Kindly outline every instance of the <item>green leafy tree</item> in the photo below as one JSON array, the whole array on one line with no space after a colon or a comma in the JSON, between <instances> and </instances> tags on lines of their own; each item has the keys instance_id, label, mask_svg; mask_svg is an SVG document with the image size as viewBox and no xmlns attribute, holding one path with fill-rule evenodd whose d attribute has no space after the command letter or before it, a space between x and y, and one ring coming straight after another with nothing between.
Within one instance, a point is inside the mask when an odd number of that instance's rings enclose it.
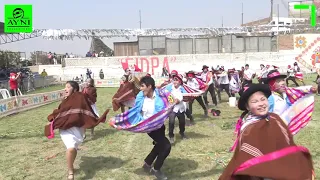
<instances>
[{"instance_id":1,"label":"green leafy tree","mask_svg":"<svg viewBox=\"0 0 320 180\"><path fill-rule=\"evenodd\" d=\"M50 60L49 60L46 52L40 51L34 51L36 52L31 52L30 57L30 61L33 62L31 63L35 65L38 64L50 64Z\"/></svg>"},{"instance_id":2,"label":"green leafy tree","mask_svg":"<svg viewBox=\"0 0 320 180\"><path fill-rule=\"evenodd\" d=\"M16 52L5 50L0 50L0 67L5 68L13 67L17 67L21 65L20 63L21 61L21 57L20 52Z\"/></svg>"}]
</instances>

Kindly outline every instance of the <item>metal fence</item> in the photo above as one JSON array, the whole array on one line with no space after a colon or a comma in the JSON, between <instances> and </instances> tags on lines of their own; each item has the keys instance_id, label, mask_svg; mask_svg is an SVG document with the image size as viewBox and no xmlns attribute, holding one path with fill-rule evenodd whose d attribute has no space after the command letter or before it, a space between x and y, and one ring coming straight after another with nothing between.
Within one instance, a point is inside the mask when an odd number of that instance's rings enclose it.
<instances>
[{"instance_id":1,"label":"metal fence","mask_svg":"<svg viewBox=\"0 0 320 180\"><path fill-rule=\"evenodd\" d=\"M59 83L59 81L56 76L51 76L43 77L39 76L32 79L28 78L23 78L22 80L19 84L19 88L24 95L25 92L32 91L38 88L42 88L57 84ZM4 81L0 81L0 89L7 89L9 90L10 88L8 80Z\"/></svg>"},{"instance_id":2,"label":"metal fence","mask_svg":"<svg viewBox=\"0 0 320 180\"><path fill-rule=\"evenodd\" d=\"M189 54L202 54L225 53L232 53L255 52L273 52L277 51L277 38L269 36L255 36L257 37L249 36L244 36L226 35L228 36L223 36L211 38L200 38L178 39L171 39L161 36L156 36L152 37L148 36L141 36L138 38L139 50L140 55L166 55Z\"/></svg>"}]
</instances>

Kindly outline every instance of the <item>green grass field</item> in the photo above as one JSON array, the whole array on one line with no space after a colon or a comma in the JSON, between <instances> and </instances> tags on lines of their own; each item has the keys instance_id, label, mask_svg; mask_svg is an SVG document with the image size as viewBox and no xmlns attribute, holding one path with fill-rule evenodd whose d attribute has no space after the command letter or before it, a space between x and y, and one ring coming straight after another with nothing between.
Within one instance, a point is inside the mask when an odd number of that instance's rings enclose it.
<instances>
[{"instance_id":1,"label":"green grass field","mask_svg":"<svg viewBox=\"0 0 320 180\"><path fill-rule=\"evenodd\" d=\"M4 118L0 120L0 179L9 180L18 180L23 179L27 180L66 179L67 173L65 155L65 147L57 131L55 139L49 140L43 135L43 127L47 122L46 118L54 109L58 107L59 102L55 103L21 113L16 115ZM194 111L195 120L197 124L186 129L186 134L190 139L181 141L179 135L176 136L176 143L172 148L171 153L165 162L163 167L163 171L170 179L179 180L217 180L225 165L233 154L228 152L233 143L234 135L233 136L234 125L240 113L237 109L228 107L226 94L222 92L223 96L223 102L218 106L222 112L220 117L211 117L206 119L202 117L202 111L199 105L195 103ZM145 156L149 153L153 146L152 141L147 134L136 134L122 131L118 131L108 126L108 124L100 124L95 131L96 135L92 140L87 132L87 138L82 145L75 163L75 179L81 179L86 180L90 179L101 180L113 179L118 180L150 180L154 177L144 173L141 168ZM308 147L313 154L314 166L318 175L320 172L320 146L317 139L320 135L320 107L317 102L312 122L295 137L296 143ZM106 108L111 106L111 98L116 89L108 88L98 88L98 101L97 105L100 113ZM119 112L110 112L109 117L112 116ZM313 77L307 84L312 84ZM175 133L178 134L177 127ZM320 98L316 96L317 101Z\"/></svg>"},{"instance_id":2,"label":"green grass field","mask_svg":"<svg viewBox=\"0 0 320 180\"><path fill-rule=\"evenodd\" d=\"M61 84L56 84L58 85L53 85L43 88L38 88L34 91L28 92L24 94L28 95L26 94L32 94L43 93L47 92L60 90L65 88L65 85Z\"/></svg>"}]
</instances>

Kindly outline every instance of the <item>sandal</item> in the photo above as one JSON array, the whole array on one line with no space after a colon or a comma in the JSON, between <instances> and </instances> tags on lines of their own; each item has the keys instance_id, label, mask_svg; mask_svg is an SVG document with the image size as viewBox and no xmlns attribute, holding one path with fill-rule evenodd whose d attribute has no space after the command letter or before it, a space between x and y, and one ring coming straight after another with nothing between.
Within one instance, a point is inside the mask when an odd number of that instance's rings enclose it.
<instances>
[{"instance_id":1,"label":"sandal","mask_svg":"<svg viewBox=\"0 0 320 180\"><path fill-rule=\"evenodd\" d=\"M73 172L69 172L67 179L68 180L74 180L74 176Z\"/></svg>"}]
</instances>

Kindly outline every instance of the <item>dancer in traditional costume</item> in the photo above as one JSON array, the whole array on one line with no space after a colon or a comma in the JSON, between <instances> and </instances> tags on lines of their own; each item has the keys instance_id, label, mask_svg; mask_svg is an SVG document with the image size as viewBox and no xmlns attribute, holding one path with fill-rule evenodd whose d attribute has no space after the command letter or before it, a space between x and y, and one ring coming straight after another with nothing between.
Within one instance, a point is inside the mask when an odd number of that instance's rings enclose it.
<instances>
[{"instance_id":1,"label":"dancer in traditional costume","mask_svg":"<svg viewBox=\"0 0 320 180\"><path fill-rule=\"evenodd\" d=\"M141 90L136 97L135 106L130 109L124 113L118 115L111 119L110 124L111 126L120 130L126 130L132 132L143 133L147 133L153 140L154 147L147 157L145 158L143 168L145 171L150 172L158 178L162 180L167 179L165 175L160 170L165 160L170 153L171 149L171 145L169 141L165 135L165 127L164 122L172 111L172 109L178 101L171 94L171 93L155 87L155 83L154 79L150 76L146 76L140 79Z\"/></svg>"},{"instance_id":2,"label":"dancer in traditional costume","mask_svg":"<svg viewBox=\"0 0 320 180\"><path fill-rule=\"evenodd\" d=\"M289 88L285 86L285 82L284 80L286 76L281 74L276 70L271 70L268 75L268 83L270 88L273 94L268 98L269 102L269 111L279 115L285 122L288 126L292 133L295 134L299 132L302 128L306 126L311 119L311 117L314 107L314 98L313 94L317 90L311 86L305 86L294 88Z\"/></svg>"},{"instance_id":3,"label":"dancer in traditional costume","mask_svg":"<svg viewBox=\"0 0 320 180\"><path fill-rule=\"evenodd\" d=\"M237 107L244 112L242 115L240 126L238 133L237 143L233 157L220 177L219 180L250 180L254 179L261 180L314 180L313 169L313 165L310 153L307 148L295 145L291 132L281 118L276 114L268 112L268 97L271 93L269 87L263 84L252 84L245 88L241 96Z\"/></svg>"},{"instance_id":4,"label":"dancer in traditional costume","mask_svg":"<svg viewBox=\"0 0 320 180\"><path fill-rule=\"evenodd\" d=\"M205 103L208 108L208 104L209 104L207 96L208 92L210 93L212 99L212 103L216 106L217 106L217 100L214 85L214 81L212 76L212 72L208 71L209 67L205 65L204 64L202 68L202 72L198 78L202 80L206 85L207 86L207 90L204 92L203 97Z\"/></svg>"},{"instance_id":5,"label":"dancer in traditional costume","mask_svg":"<svg viewBox=\"0 0 320 180\"><path fill-rule=\"evenodd\" d=\"M200 90L202 89L206 89L205 84L200 80L196 78L195 73L194 71L190 71L186 73L187 78L187 82L186 84L190 87L194 89ZM204 114L207 118L208 114L207 107L205 105L203 101L202 96L199 96L195 98L202 108L204 112ZM192 107L194 100L193 100L189 102L189 108L191 115L192 113Z\"/></svg>"},{"instance_id":6,"label":"dancer in traditional costume","mask_svg":"<svg viewBox=\"0 0 320 180\"><path fill-rule=\"evenodd\" d=\"M160 88L165 86L173 82L173 77L177 75L179 73L175 70L172 70L170 74L169 73L169 78L164 82L160 85Z\"/></svg>"},{"instance_id":7,"label":"dancer in traditional costume","mask_svg":"<svg viewBox=\"0 0 320 180\"><path fill-rule=\"evenodd\" d=\"M139 87L137 87L137 82L134 81L139 81L131 74L131 70L129 68L125 67L125 74L122 76L120 86L119 88L113 97L112 106L113 104L113 110L116 111L120 108L122 113L125 112L125 107L126 107L130 108L134 106L135 98L139 91Z\"/></svg>"},{"instance_id":8,"label":"dancer in traditional costume","mask_svg":"<svg viewBox=\"0 0 320 180\"><path fill-rule=\"evenodd\" d=\"M176 75L173 79L173 83L166 86L166 90L170 92L177 100L177 104L174 107L172 112L170 113L169 118L169 139L171 144L174 144L174 134L175 118L177 117L179 121L179 130L180 130L179 134L180 134L182 139L186 139L185 133L185 128L186 124L185 115L186 108L184 103L183 100L183 93L187 93L185 89L182 87L183 81L183 77L180 75Z\"/></svg>"},{"instance_id":9,"label":"dancer in traditional costume","mask_svg":"<svg viewBox=\"0 0 320 180\"><path fill-rule=\"evenodd\" d=\"M219 74L217 75L219 79L218 78L219 89L220 95L219 100L221 100L221 93L224 89L228 96L229 97L231 97L229 86L230 82L229 79L228 74L222 66L219 70Z\"/></svg>"},{"instance_id":10,"label":"dancer in traditional costume","mask_svg":"<svg viewBox=\"0 0 320 180\"><path fill-rule=\"evenodd\" d=\"M54 129L59 129L61 138L67 149L66 155L68 170L68 180L74 180L74 169L73 164L77 155L77 150L79 146L83 141L84 137L84 130L92 128L99 124L100 122L104 122L106 120L106 116L109 110L105 111L103 115L99 119L91 107L92 103L89 101L89 97L85 94L79 92L79 86L77 82L73 81L67 81L65 89L65 98L59 106L58 109L54 110L52 114L48 116L49 124L45 128L45 135L49 138L54 138Z\"/></svg>"},{"instance_id":11,"label":"dancer in traditional costume","mask_svg":"<svg viewBox=\"0 0 320 180\"><path fill-rule=\"evenodd\" d=\"M99 117L99 114L96 106L97 96L97 90L94 85L94 80L90 78L86 80L85 87L83 88L82 93L83 93L88 97L88 101L91 103L91 107L97 117ZM94 128L92 128L91 131L91 136L94 136Z\"/></svg>"},{"instance_id":12,"label":"dancer in traditional costume","mask_svg":"<svg viewBox=\"0 0 320 180\"><path fill-rule=\"evenodd\" d=\"M294 63L294 68L295 78L299 80L304 86L305 84L303 78L304 80L303 76L303 73L301 71L300 67L299 67L297 62Z\"/></svg>"},{"instance_id":13,"label":"dancer in traditional costume","mask_svg":"<svg viewBox=\"0 0 320 180\"><path fill-rule=\"evenodd\" d=\"M286 82L287 87L289 87L289 80L293 82L297 88L299 85L296 81L294 70L291 66L292 65L288 65L287 71L287 75Z\"/></svg>"},{"instance_id":14,"label":"dancer in traditional costume","mask_svg":"<svg viewBox=\"0 0 320 180\"><path fill-rule=\"evenodd\" d=\"M233 68L228 70L229 78L230 82L229 80L229 85L230 93L232 97L235 97L235 94L240 92L241 88L241 82L239 77L239 73Z\"/></svg>"},{"instance_id":15,"label":"dancer in traditional costume","mask_svg":"<svg viewBox=\"0 0 320 180\"><path fill-rule=\"evenodd\" d=\"M269 65L265 66L264 64L260 64L261 71L258 77L258 80L260 84L267 84L267 75L269 71L269 67L270 67Z\"/></svg>"}]
</instances>

